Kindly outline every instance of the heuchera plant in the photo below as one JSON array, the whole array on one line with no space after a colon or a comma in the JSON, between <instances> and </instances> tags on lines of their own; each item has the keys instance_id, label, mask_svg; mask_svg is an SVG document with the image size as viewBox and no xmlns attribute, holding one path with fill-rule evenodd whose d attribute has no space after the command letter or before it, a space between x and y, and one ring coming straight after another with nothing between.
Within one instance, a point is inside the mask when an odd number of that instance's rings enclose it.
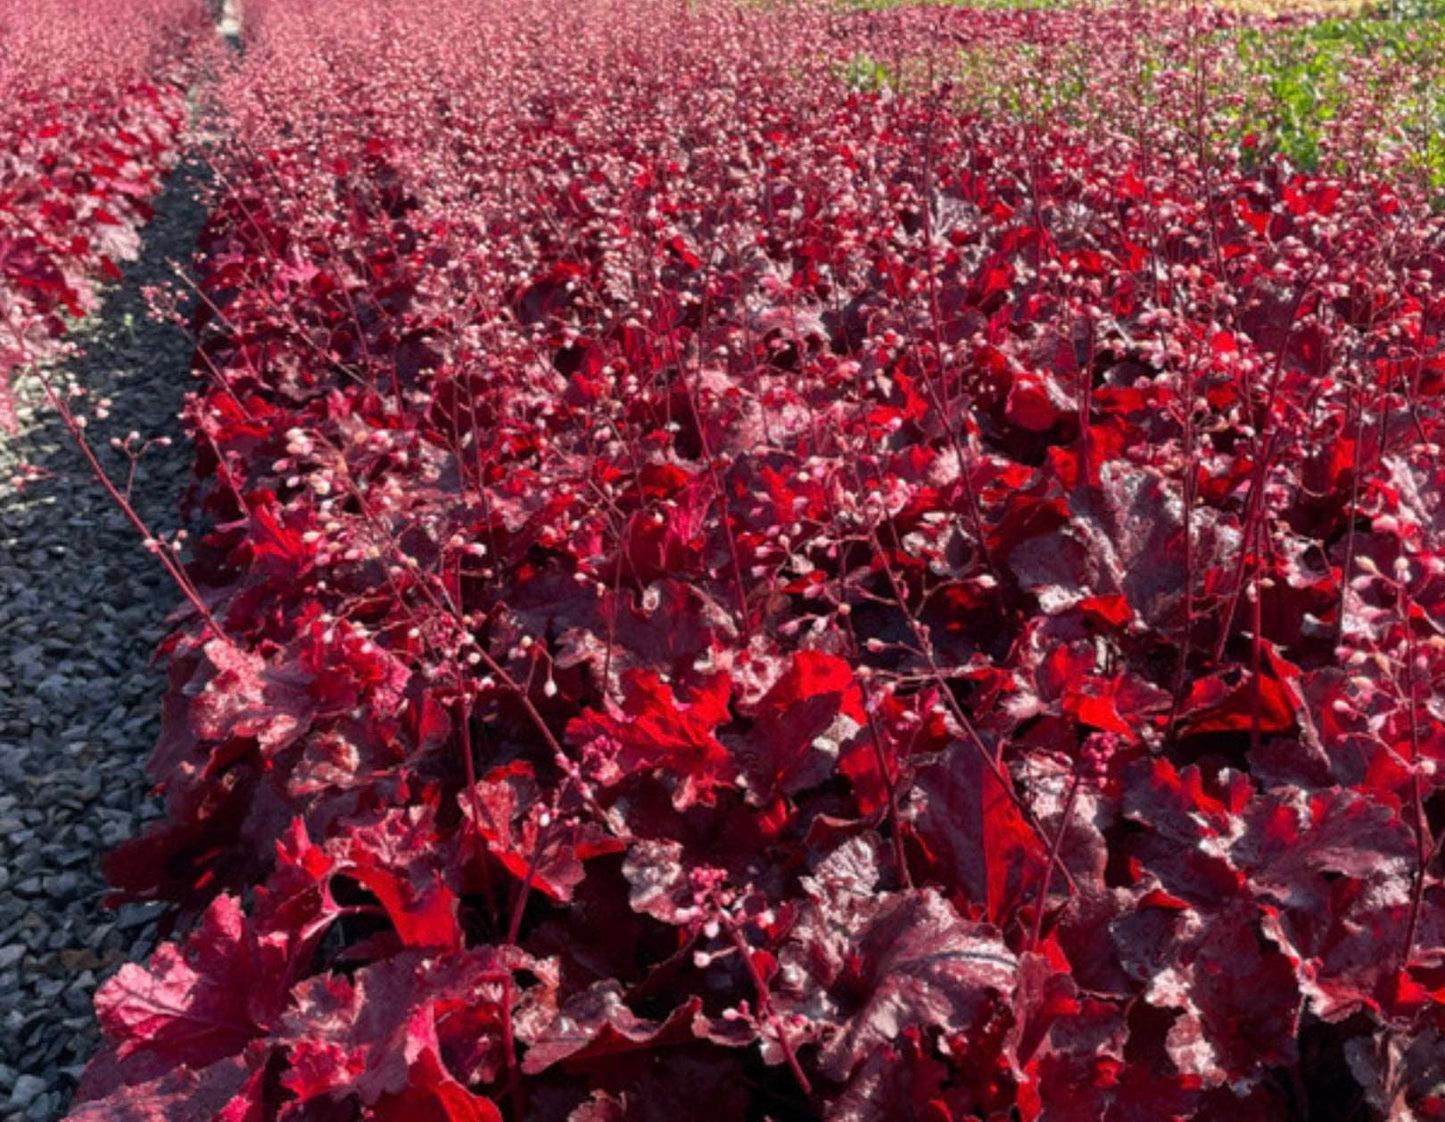
<instances>
[{"instance_id":1,"label":"heuchera plant","mask_svg":"<svg viewBox=\"0 0 1445 1122\"><path fill-rule=\"evenodd\" d=\"M1307 174L1254 143L1230 146L1229 42L1207 13L900 14L629 3L392 5L250 3L247 54L217 92L228 126L199 267L195 504L213 523L187 569L194 604L166 645L171 684L153 767L170 815L111 861L120 893L178 902L176 940L111 978L96 1001L110 1044L87 1070L72 1119L201 1120L1109 1119L1439 1117L1445 977L1442 895L1442 419L1445 232L1369 101L1325 136L1327 163ZM1066 114L1039 102L981 115L969 107L1008 90L949 84L941 58L994 37L1011 66L1088 54L1094 76ZM866 51L911 80L849 89L847 61Z\"/></svg>"},{"instance_id":2,"label":"heuchera plant","mask_svg":"<svg viewBox=\"0 0 1445 1122\"><path fill-rule=\"evenodd\" d=\"M151 218L150 201L179 157L186 106L185 63L188 43L202 24L202 11L188 0L122 0L79 19L73 6L53 0L8 0L0 5L0 137L0 332L0 430L14 431L16 424L10 382L15 372L58 356L60 338L70 323L97 308L97 286L120 278L120 265L139 255L138 228Z\"/></svg>"}]
</instances>

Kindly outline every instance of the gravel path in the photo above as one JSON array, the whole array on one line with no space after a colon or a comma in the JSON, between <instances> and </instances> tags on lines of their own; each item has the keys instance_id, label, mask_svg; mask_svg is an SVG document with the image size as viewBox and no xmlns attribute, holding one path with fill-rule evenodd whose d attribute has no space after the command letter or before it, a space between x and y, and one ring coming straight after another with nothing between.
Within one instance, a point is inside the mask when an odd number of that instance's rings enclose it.
<instances>
[{"instance_id":1,"label":"gravel path","mask_svg":"<svg viewBox=\"0 0 1445 1122\"><path fill-rule=\"evenodd\" d=\"M159 813L142 766L158 735L163 670L149 661L179 594L90 474L33 380L21 380L21 436L0 436L0 1122L55 1119L65 1112L81 1069L100 1041L91 1005L95 987L124 961L144 958L155 945L154 908L136 905L106 910L99 857ZM96 446L104 448L112 435L173 436L174 444L147 452L136 481L135 506L157 533L174 531L190 458L176 415L189 382L190 345L180 332L147 319L140 287L172 279L166 260L188 260L205 212L193 197L202 172L183 164L156 203L157 218L143 231L144 254L77 337L88 353L67 364L76 382L113 401L109 422L91 424ZM17 492L10 482L22 460L52 473ZM121 459L106 448L108 464Z\"/></svg>"}]
</instances>

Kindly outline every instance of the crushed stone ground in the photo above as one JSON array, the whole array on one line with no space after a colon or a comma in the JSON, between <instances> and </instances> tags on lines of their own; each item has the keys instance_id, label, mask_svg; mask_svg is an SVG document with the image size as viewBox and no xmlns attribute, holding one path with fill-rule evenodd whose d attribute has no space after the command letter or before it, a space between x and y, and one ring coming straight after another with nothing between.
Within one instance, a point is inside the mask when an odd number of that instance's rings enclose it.
<instances>
[{"instance_id":1,"label":"crushed stone ground","mask_svg":"<svg viewBox=\"0 0 1445 1122\"><path fill-rule=\"evenodd\" d=\"M65 1114L81 1070L100 1042L91 1003L96 987L125 962L141 960L154 948L157 906L133 905L107 910L99 858L160 812L142 767L158 735L164 669L151 658L180 595L87 468L32 376L18 384L22 433L0 436L0 1122L42 1122ZM113 403L109 421L92 423L96 443L110 467L125 461L106 446L111 435L170 436L173 444L147 452L135 481L134 506L157 532L174 532L191 456L176 417L189 384L190 343L180 330L148 320L141 288L174 279L167 260L188 261L205 213L194 195L204 172L188 162L173 173L143 234L143 254L74 337L87 352L63 364L63 375ZM17 491L10 481L22 462L39 467L45 476Z\"/></svg>"}]
</instances>

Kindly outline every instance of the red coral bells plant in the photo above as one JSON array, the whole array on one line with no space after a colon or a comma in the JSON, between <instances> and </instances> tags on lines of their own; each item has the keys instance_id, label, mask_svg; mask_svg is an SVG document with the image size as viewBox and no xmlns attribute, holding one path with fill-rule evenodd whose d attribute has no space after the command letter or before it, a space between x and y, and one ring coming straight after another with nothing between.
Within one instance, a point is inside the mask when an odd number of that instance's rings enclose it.
<instances>
[{"instance_id":1,"label":"red coral bells plant","mask_svg":"<svg viewBox=\"0 0 1445 1122\"><path fill-rule=\"evenodd\" d=\"M867 14L644 3L391 5L251 3L246 56L217 92L228 123L198 275L197 500L214 523L188 572L200 605L167 645L172 683L153 767L170 815L112 860L121 892L176 901L182 937L112 978L97 1000L111 1045L86 1071L74 1119L654 1119L1273 1118L1438 1114L1445 928L1440 877L1441 475L1445 228L1379 137L1371 172L1297 171L1281 158L1221 143L1228 42L1201 13ZM1007 68L1090 51L1100 78L1073 111L975 112L987 91L942 82L939 43L997 44ZM847 63L863 52L933 80L850 88ZM1171 50L1183 66L1151 71L1133 43Z\"/></svg>"},{"instance_id":2,"label":"red coral bells plant","mask_svg":"<svg viewBox=\"0 0 1445 1122\"><path fill-rule=\"evenodd\" d=\"M57 357L66 326L98 307L97 286L120 277L120 266L139 255L139 228L152 217L149 203L179 158L186 107L186 61L190 41L202 24L202 11L187 0L120 0L78 19L73 6L53 0L8 0L0 5L0 136L0 348L0 430L17 427L9 382L15 372Z\"/></svg>"}]
</instances>

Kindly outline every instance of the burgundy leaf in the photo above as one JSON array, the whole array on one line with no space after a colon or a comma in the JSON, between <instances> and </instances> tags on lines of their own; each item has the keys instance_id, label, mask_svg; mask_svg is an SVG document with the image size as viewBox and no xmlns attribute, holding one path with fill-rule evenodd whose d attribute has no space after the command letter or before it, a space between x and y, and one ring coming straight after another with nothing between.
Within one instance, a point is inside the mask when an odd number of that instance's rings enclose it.
<instances>
[{"instance_id":1,"label":"burgundy leaf","mask_svg":"<svg viewBox=\"0 0 1445 1122\"><path fill-rule=\"evenodd\" d=\"M220 639L206 643L204 653L212 673L192 699L190 710L196 733L209 740L219 741L234 737L255 737L264 752L274 755L306 733L316 709L306 690L311 678L293 665L274 666L261 657L240 650Z\"/></svg>"},{"instance_id":2,"label":"burgundy leaf","mask_svg":"<svg viewBox=\"0 0 1445 1122\"><path fill-rule=\"evenodd\" d=\"M98 992L95 1005L102 1028L115 1045L121 1060L137 1054L152 1053L170 1065L183 1064L197 1071L243 1050L248 1043L266 1033L280 1010L287 985L288 939L283 933L256 937L234 896L217 896L182 949L173 943L162 943L147 967L125 964Z\"/></svg>"},{"instance_id":3,"label":"burgundy leaf","mask_svg":"<svg viewBox=\"0 0 1445 1122\"><path fill-rule=\"evenodd\" d=\"M695 998L676 1009L660 1022L638 1017L624 1004L622 987L615 981L606 979L563 1002L555 1020L538 1035L529 1039L522 1067L529 1074L537 1074L558 1063L574 1065L606 1058L621 1052L662 1047L667 1044L692 1039L692 1020L701 1007L701 1000Z\"/></svg>"},{"instance_id":4,"label":"burgundy leaf","mask_svg":"<svg viewBox=\"0 0 1445 1122\"><path fill-rule=\"evenodd\" d=\"M673 798L679 809L710 799L713 789L731 778L733 770L728 752L716 738L715 730L730 719L728 704L731 683L726 673L718 674L679 695L655 673L638 671L624 675L624 700L621 706L610 705L606 714L590 710L569 725L567 735L574 744L589 746L605 754L614 754L623 772L657 768L677 782Z\"/></svg>"},{"instance_id":5,"label":"burgundy leaf","mask_svg":"<svg viewBox=\"0 0 1445 1122\"><path fill-rule=\"evenodd\" d=\"M363 1104L375 1107L454 1079L446 1073L442 1040L449 1011L460 1004L498 1005L502 998L502 979L513 969L509 962L486 948L459 953L439 962L412 951L365 968L352 981L336 975L318 975L298 985L275 1039L284 1049L290 1066L282 1081L302 1102L327 1095L336 1098L356 1094Z\"/></svg>"},{"instance_id":6,"label":"burgundy leaf","mask_svg":"<svg viewBox=\"0 0 1445 1122\"><path fill-rule=\"evenodd\" d=\"M527 882L556 901L570 902L573 890L584 878L583 860L623 851L625 843L606 834L602 827L592 822L554 822L541 799L541 790L530 765L519 761L491 771L476 787L481 816L480 832L492 853L517 880ZM471 800L463 794L458 796L463 814L471 819Z\"/></svg>"},{"instance_id":7,"label":"burgundy leaf","mask_svg":"<svg viewBox=\"0 0 1445 1122\"><path fill-rule=\"evenodd\" d=\"M264 1061L270 1050L258 1044L197 1069L181 1064L148 1081L118 1087L102 1097L77 1102L67 1117L75 1122L259 1122L264 1116L261 1084L264 1074Z\"/></svg>"},{"instance_id":8,"label":"burgundy leaf","mask_svg":"<svg viewBox=\"0 0 1445 1122\"><path fill-rule=\"evenodd\" d=\"M930 888L910 892L859 895L821 889L804 908L779 957L785 979L791 969L798 981L778 990L785 1009L805 1016L821 1031L820 1068L832 1079L844 1082L861 1061L877 1047L893 1042L906 1027L937 1025L953 1033L975 1029L994 1001L1010 999L1017 980L1017 961L994 927L964 922L947 902Z\"/></svg>"},{"instance_id":9,"label":"burgundy leaf","mask_svg":"<svg viewBox=\"0 0 1445 1122\"><path fill-rule=\"evenodd\" d=\"M460 949L463 939L458 919L458 901L455 893L444 881L430 850L436 833L431 813L422 806L403 811L391 811L372 825L354 826L345 844L334 847L343 862L337 870L352 878L377 897L405 946Z\"/></svg>"},{"instance_id":10,"label":"burgundy leaf","mask_svg":"<svg viewBox=\"0 0 1445 1122\"><path fill-rule=\"evenodd\" d=\"M1021 905L1034 899L1047 861L1047 852L999 781L970 746L955 743L938 764L922 769L910 792L907 815L933 873L944 885L961 891L994 922L1002 922Z\"/></svg>"},{"instance_id":11,"label":"burgundy leaf","mask_svg":"<svg viewBox=\"0 0 1445 1122\"><path fill-rule=\"evenodd\" d=\"M752 712L753 728L735 742L734 749L749 780L750 796L760 802L820 785L834 773L841 746L866 724L861 691L844 659L816 651L800 651Z\"/></svg>"}]
</instances>

